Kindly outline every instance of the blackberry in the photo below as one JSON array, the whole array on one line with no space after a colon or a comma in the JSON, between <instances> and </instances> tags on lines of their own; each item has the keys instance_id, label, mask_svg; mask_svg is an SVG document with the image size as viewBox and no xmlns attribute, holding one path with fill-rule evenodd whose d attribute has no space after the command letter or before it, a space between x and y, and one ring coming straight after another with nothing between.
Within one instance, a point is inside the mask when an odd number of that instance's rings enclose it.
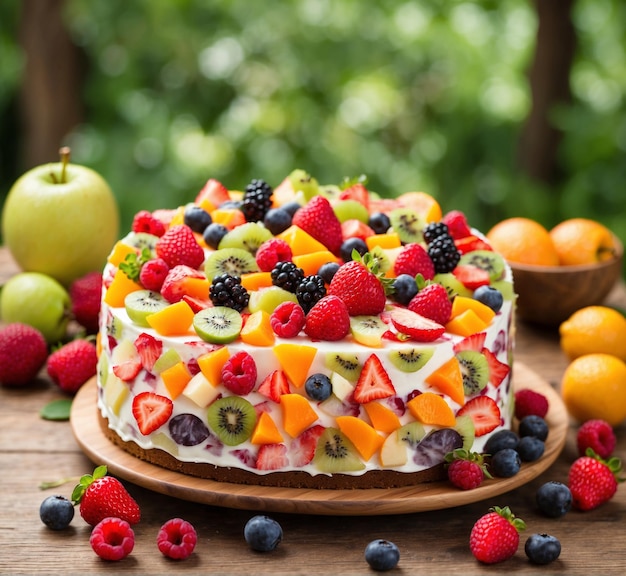
<instances>
[{"instance_id":1,"label":"blackberry","mask_svg":"<svg viewBox=\"0 0 626 576\"><path fill-rule=\"evenodd\" d=\"M322 277L316 274L305 277L298 285L295 292L298 302L306 313L323 297L326 295L326 290L325 283Z\"/></svg>"},{"instance_id":2,"label":"blackberry","mask_svg":"<svg viewBox=\"0 0 626 576\"><path fill-rule=\"evenodd\" d=\"M426 243L429 244L433 241L440 236L449 236L449 229L447 225L443 222L432 222L427 224L423 230L423 236Z\"/></svg>"},{"instance_id":3,"label":"blackberry","mask_svg":"<svg viewBox=\"0 0 626 576\"><path fill-rule=\"evenodd\" d=\"M272 284L282 288L290 292L295 293L298 286L304 278L304 273L302 269L297 267L293 262L287 261L285 262L278 262L271 271Z\"/></svg>"},{"instance_id":4,"label":"blackberry","mask_svg":"<svg viewBox=\"0 0 626 576\"><path fill-rule=\"evenodd\" d=\"M232 308L240 312L246 307L249 301L249 294L245 288L241 285L241 281L239 277L228 274L222 274L213 278L209 293L210 299L215 306L224 306Z\"/></svg>"},{"instance_id":5,"label":"blackberry","mask_svg":"<svg viewBox=\"0 0 626 576\"><path fill-rule=\"evenodd\" d=\"M428 246L427 250L430 257L434 264L436 273L447 273L452 271L457 265L461 256L456 246L452 237L448 235L442 235L433 240Z\"/></svg>"},{"instance_id":6,"label":"blackberry","mask_svg":"<svg viewBox=\"0 0 626 576\"><path fill-rule=\"evenodd\" d=\"M247 222L252 222L263 221L266 214L271 207L273 190L264 180L258 179L253 179L246 187L240 208L244 215Z\"/></svg>"}]
</instances>

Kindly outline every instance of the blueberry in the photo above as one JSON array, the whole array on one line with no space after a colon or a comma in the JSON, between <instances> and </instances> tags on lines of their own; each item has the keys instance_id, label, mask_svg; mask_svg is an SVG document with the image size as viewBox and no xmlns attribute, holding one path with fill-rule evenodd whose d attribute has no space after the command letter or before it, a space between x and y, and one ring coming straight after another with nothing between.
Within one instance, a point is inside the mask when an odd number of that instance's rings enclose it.
<instances>
[{"instance_id":1,"label":"blueberry","mask_svg":"<svg viewBox=\"0 0 626 576\"><path fill-rule=\"evenodd\" d=\"M219 205L220 210L221 209L241 209L241 207L242 203L240 201L232 200L228 200L223 202Z\"/></svg>"},{"instance_id":2,"label":"blueberry","mask_svg":"<svg viewBox=\"0 0 626 576\"><path fill-rule=\"evenodd\" d=\"M326 284L330 284L331 281L334 275L340 267L339 263L335 262L328 262L322 265L321 265L317 272L318 275L323 279Z\"/></svg>"},{"instance_id":3,"label":"blueberry","mask_svg":"<svg viewBox=\"0 0 626 576\"><path fill-rule=\"evenodd\" d=\"M43 523L49 528L53 530L61 530L66 528L71 522L74 516L74 507L71 501L64 497L56 495L45 498L40 506L40 517Z\"/></svg>"},{"instance_id":4,"label":"blueberry","mask_svg":"<svg viewBox=\"0 0 626 576\"><path fill-rule=\"evenodd\" d=\"M506 448L499 451L491 457L491 472L499 477L506 478L514 476L519 472L521 465L521 459L517 451L511 448Z\"/></svg>"},{"instance_id":5,"label":"blueberry","mask_svg":"<svg viewBox=\"0 0 626 576\"><path fill-rule=\"evenodd\" d=\"M520 437L529 436L533 436L545 441L548 435L548 426L544 419L536 415L530 415L523 418L520 422L518 430Z\"/></svg>"},{"instance_id":6,"label":"blueberry","mask_svg":"<svg viewBox=\"0 0 626 576\"><path fill-rule=\"evenodd\" d=\"M501 309L503 302L503 294L497 289L488 285L477 287L473 294L473 298L484 304L497 313Z\"/></svg>"},{"instance_id":7,"label":"blueberry","mask_svg":"<svg viewBox=\"0 0 626 576\"><path fill-rule=\"evenodd\" d=\"M406 306L418 292L417 284L414 277L408 274L401 274L395 278L392 285L393 289L393 292L391 296L395 301L402 305Z\"/></svg>"},{"instance_id":8,"label":"blueberry","mask_svg":"<svg viewBox=\"0 0 626 576\"><path fill-rule=\"evenodd\" d=\"M515 449L519 441L519 438L517 434L511 430L500 430L492 435L487 441L484 447L484 452L493 456L498 452L506 448Z\"/></svg>"},{"instance_id":9,"label":"blueberry","mask_svg":"<svg viewBox=\"0 0 626 576\"><path fill-rule=\"evenodd\" d=\"M395 568L399 561L400 553L397 545L392 542L382 539L378 539L371 542L366 546L365 553L365 559L371 568L377 571L386 571Z\"/></svg>"},{"instance_id":10,"label":"blueberry","mask_svg":"<svg viewBox=\"0 0 626 576\"><path fill-rule=\"evenodd\" d=\"M207 245L213 249L217 249L220 242L225 235L229 231L224 225L213 222L206 227L203 233L203 238Z\"/></svg>"},{"instance_id":11,"label":"blueberry","mask_svg":"<svg viewBox=\"0 0 626 576\"><path fill-rule=\"evenodd\" d=\"M561 546L560 542L556 537L546 534L533 534L526 540L525 547L525 552L528 558L532 563L544 565L552 562L559 557L561 550Z\"/></svg>"},{"instance_id":12,"label":"blueberry","mask_svg":"<svg viewBox=\"0 0 626 576\"><path fill-rule=\"evenodd\" d=\"M525 462L532 462L538 460L543 455L545 448L545 442L534 436L523 436L517 444L516 450L520 456L521 460Z\"/></svg>"},{"instance_id":13,"label":"blueberry","mask_svg":"<svg viewBox=\"0 0 626 576\"><path fill-rule=\"evenodd\" d=\"M298 209L302 207L302 205L295 201L291 201L291 202L286 203L281 206L281 209L285 210L289 214L293 217L293 216Z\"/></svg>"},{"instance_id":14,"label":"blueberry","mask_svg":"<svg viewBox=\"0 0 626 576\"><path fill-rule=\"evenodd\" d=\"M346 262L353 260L352 253L354 249L361 255L365 254L368 250L367 245L363 239L356 237L352 237L354 238L349 238L343 242L340 248L340 255L342 259Z\"/></svg>"},{"instance_id":15,"label":"blueberry","mask_svg":"<svg viewBox=\"0 0 626 576\"><path fill-rule=\"evenodd\" d=\"M261 552L268 552L275 549L282 539L283 533L282 529L279 523L270 517L263 515L257 515L248 520L244 528L244 538L248 544L253 550Z\"/></svg>"},{"instance_id":16,"label":"blueberry","mask_svg":"<svg viewBox=\"0 0 626 576\"><path fill-rule=\"evenodd\" d=\"M326 374L316 373L308 377L305 383L305 391L312 400L319 401L324 401L332 394L332 383Z\"/></svg>"},{"instance_id":17,"label":"blueberry","mask_svg":"<svg viewBox=\"0 0 626 576\"><path fill-rule=\"evenodd\" d=\"M379 212L375 212L370 215L368 222L369 227L377 234L382 234L386 233L389 229L391 225L389 217L384 213Z\"/></svg>"},{"instance_id":18,"label":"blueberry","mask_svg":"<svg viewBox=\"0 0 626 576\"><path fill-rule=\"evenodd\" d=\"M196 233L202 234L208 225L212 223L212 219L210 214L200 207L196 205L190 205L185 209L184 216L184 223Z\"/></svg>"},{"instance_id":19,"label":"blueberry","mask_svg":"<svg viewBox=\"0 0 626 576\"><path fill-rule=\"evenodd\" d=\"M538 490L536 494L536 502L538 507L543 514L552 518L557 518L566 514L572 508L572 495L568 486L560 482L554 481L549 481L542 485Z\"/></svg>"},{"instance_id":20,"label":"blueberry","mask_svg":"<svg viewBox=\"0 0 626 576\"><path fill-rule=\"evenodd\" d=\"M271 208L266 212L263 222L266 228L274 235L278 235L289 227L292 222L292 215L283 208Z\"/></svg>"}]
</instances>

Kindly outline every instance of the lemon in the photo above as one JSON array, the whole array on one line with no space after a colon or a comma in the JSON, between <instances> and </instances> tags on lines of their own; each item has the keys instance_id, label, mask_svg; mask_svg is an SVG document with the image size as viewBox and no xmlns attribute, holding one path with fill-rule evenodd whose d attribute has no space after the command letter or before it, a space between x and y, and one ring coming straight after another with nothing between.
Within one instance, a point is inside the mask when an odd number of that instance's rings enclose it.
<instances>
[{"instance_id":1,"label":"lemon","mask_svg":"<svg viewBox=\"0 0 626 576\"><path fill-rule=\"evenodd\" d=\"M561 393L563 401L570 415L575 419L581 422L593 419L601 419L616 427L626 419L626 364L617 357L607 354L586 354L572 361L565 371L561 383Z\"/></svg>"},{"instance_id":2,"label":"lemon","mask_svg":"<svg viewBox=\"0 0 626 576\"><path fill-rule=\"evenodd\" d=\"M612 308L601 306L590 306L578 310L562 323L559 328L561 349L572 360L586 354L600 353L611 354L626 362L626 318L620 313Z\"/></svg>"}]
</instances>

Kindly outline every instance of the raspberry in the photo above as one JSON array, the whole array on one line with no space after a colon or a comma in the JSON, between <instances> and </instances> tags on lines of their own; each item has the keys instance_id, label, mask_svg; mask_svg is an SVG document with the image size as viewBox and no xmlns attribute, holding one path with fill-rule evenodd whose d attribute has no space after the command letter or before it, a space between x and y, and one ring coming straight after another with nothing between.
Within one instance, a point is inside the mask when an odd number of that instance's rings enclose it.
<instances>
[{"instance_id":1,"label":"raspberry","mask_svg":"<svg viewBox=\"0 0 626 576\"><path fill-rule=\"evenodd\" d=\"M98 329L99 314L101 305L102 289L102 274L97 271L86 274L76 280L71 284L69 292L71 301L71 310L75 320L91 334L96 333Z\"/></svg>"},{"instance_id":2,"label":"raspberry","mask_svg":"<svg viewBox=\"0 0 626 576\"><path fill-rule=\"evenodd\" d=\"M239 351L229 358L224 365L221 373L224 386L235 394L244 396L250 393L256 384L257 372L256 363L250 354L244 351Z\"/></svg>"},{"instance_id":3,"label":"raspberry","mask_svg":"<svg viewBox=\"0 0 626 576\"><path fill-rule=\"evenodd\" d=\"M616 437L612 427L608 422L598 419L586 421L579 429L577 435L577 447L580 456L584 456L589 447L603 459L608 459L614 451L616 443Z\"/></svg>"},{"instance_id":4,"label":"raspberry","mask_svg":"<svg viewBox=\"0 0 626 576\"><path fill-rule=\"evenodd\" d=\"M117 561L122 559L129 555L133 550L135 541L134 532L129 524L125 521L118 518L109 517L104 519L95 526L91 532L90 541L91 546L95 553L102 559L112 561Z\"/></svg>"},{"instance_id":5,"label":"raspberry","mask_svg":"<svg viewBox=\"0 0 626 576\"><path fill-rule=\"evenodd\" d=\"M183 560L189 557L195 548L197 541L197 533L193 526L188 522L180 518L174 518L167 521L160 529L157 536L157 545L160 552L169 558L177 560Z\"/></svg>"},{"instance_id":6,"label":"raspberry","mask_svg":"<svg viewBox=\"0 0 626 576\"><path fill-rule=\"evenodd\" d=\"M165 261L171 268L177 265L186 265L194 269L198 269L204 260L204 251L197 241L192 230L187 226L183 224L171 226L160 239L156 243L156 254Z\"/></svg>"},{"instance_id":7,"label":"raspberry","mask_svg":"<svg viewBox=\"0 0 626 576\"><path fill-rule=\"evenodd\" d=\"M271 272L278 262L291 262L293 254L290 246L283 240L279 238L273 238L262 243L255 255L256 262L262 272Z\"/></svg>"},{"instance_id":8,"label":"raspberry","mask_svg":"<svg viewBox=\"0 0 626 576\"><path fill-rule=\"evenodd\" d=\"M0 330L0 383L5 386L21 386L25 385L34 379L44 364L48 355L47 344L44 337L39 330L29 325L21 323L10 323Z\"/></svg>"},{"instance_id":9,"label":"raspberry","mask_svg":"<svg viewBox=\"0 0 626 576\"><path fill-rule=\"evenodd\" d=\"M159 293L170 269L166 262L160 258L155 258L145 262L141 268L139 278L140 282L145 289Z\"/></svg>"},{"instance_id":10,"label":"raspberry","mask_svg":"<svg viewBox=\"0 0 626 576\"><path fill-rule=\"evenodd\" d=\"M521 389L515 393L515 415L517 419L521 421L525 416L534 415L544 418L546 415L549 407L547 398L541 393L528 389Z\"/></svg>"},{"instance_id":11,"label":"raspberry","mask_svg":"<svg viewBox=\"0 0 626 576\"><path fill-rule=\"evenodd\" d=\"M457 210L453 210L444 215L441 221L447 225L450 236L454 239L460 239L471 235L471 231L468 224L465 214Z\"/></svg>"},{"instance_id":12,"label":"raspberry","mask_svg":"<svg viewBox=\"0 0 626 576\"><path fill-rule=\"evenodd\" d=\"M300 305L294 302L287 301L280 304L275 308L270 317L270 324L275 334L282 338L292 338L296 336L305 325L305 316L304 311Z\"/></svg>"},{"instance_id":13,"label":"raspberry","mask_svg":"<svg viewBox=\"0 0 626 576\"><path fill-rule=\"evenodd\" d=\"M51 354L48 359L47 370L49 377L64 391L71 394L75 394L83 384L96 374L97 366L97 354L95 345L89 341L82 339L77 339L66 344Z\"/></svg>"},{"instance_id":14,"label":"raspberry","mask_svg":"<svg viewBox=\"0 0 626 576\"><path fill-rule=\"evenodd\" d=\"M430 257L425 249L419 244L415 243L411 243L404 246L399 253L394 264L394 271L396 278L402 274L407 274L414 277L421 273L425 280L431 280L435 274L435 267Z\"/></svg>"},{"instance_id":15,"label":"raspberry","mask_svg":"<svg viewBox=\"0 0 626 576\"><path fill-rule=\"evenodd\" d=\"M479 454L466 451L462 449L458 449L446 455L446 462L448 462L448 478L453 485L463 490L470 490L479 487L485 477L492 477L487 471L484 462L483 456Z\"/></svg>"},{"instance_id":16,"label":"raspberry","mask_svg":"<svg viewBox=\"0 0 626 576\"><path fill-rule=\"evenodd\" d=\"M165 227L163 223L147 210L142 210L135 215L132 224L132 231L138 233L148 233L160 237L165 233Z\"/></svg>"},{"instance_id":17,"label":"raspberry","mask_svg":"<svg viewBox=\"0 0 626 576\"><path fill-rule=\"evenodd\" d=\"M338 296L330 295L324 297L316 303L307 315L304 330L309 337L314 340L337 341L342 339L350 332L350 318L346 304Z\"/></svg>"}]
</instances>

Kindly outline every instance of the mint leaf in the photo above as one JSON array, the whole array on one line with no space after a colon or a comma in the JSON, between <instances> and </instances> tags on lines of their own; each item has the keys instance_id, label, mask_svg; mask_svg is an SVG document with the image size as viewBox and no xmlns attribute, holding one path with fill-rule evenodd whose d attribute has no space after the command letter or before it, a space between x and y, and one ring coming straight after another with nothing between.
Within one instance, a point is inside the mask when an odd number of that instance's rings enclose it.
<instances>
[{"instance_id":1,"label":"mint leaf","mask_svg":"<svg viewBox=\"0 0 626 576\"><path fill-rule=\"evenodd\" d=\"M61 399L59 400L51 401L40 410L40 417L45 420L60 421L64 421L69 420L72 402L72 399Z\"/></svg>"}]
</instances>

